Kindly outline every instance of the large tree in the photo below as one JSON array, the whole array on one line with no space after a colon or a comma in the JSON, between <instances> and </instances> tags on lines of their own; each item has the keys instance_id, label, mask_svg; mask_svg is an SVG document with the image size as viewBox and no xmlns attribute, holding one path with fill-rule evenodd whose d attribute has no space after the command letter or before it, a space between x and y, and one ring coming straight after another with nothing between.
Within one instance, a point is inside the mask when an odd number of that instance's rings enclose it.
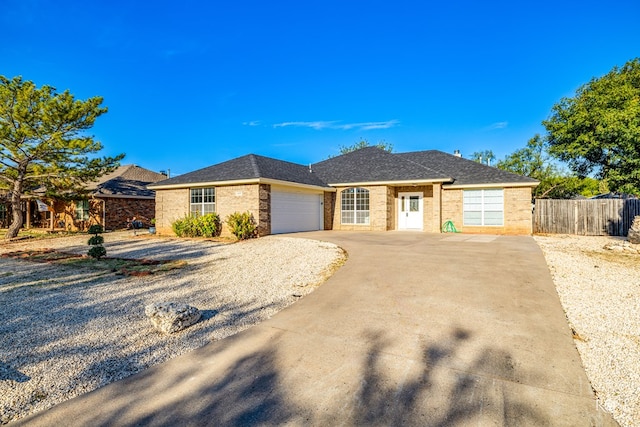
<instances>
[{"instance_id":1,"label":"large tree","mask_svg":"<svg viewBox=\"0 0 640 427\"><path fill-rule=\"evenodd\" d=\"M37 88L33 82L17 77L10 79L0 75L0 188L8 193L12 209L12 220L5 238L9 239L16 237L24 219L20 206L21 198L37 188L45 188L50 193L61 193L81 189L83 184L115 169L125 154L112 157L88 157L102 149L102 144L84 133L93 126L96 119L108 110L101 106L103 99L99 97L90 98L85 101L75 99L68 91L57 93L55 88L47 85Z\"/></svg>"},{"instance_id":2,"label":"large tree","mask_svg":"<svg viewBox=\"0 0 640 427\"><path fill-rule=\"evenodd\" d=\"M567 163L575 173L583 177L593 173L599 178L606 180L612 191L640 194L640 59L637 58L628 62L622 67L615 67L607 74L599 78L595 78L578 89L574 97L564 98L553 107L551 117L543 123L548 132L548 138L551 154Z\"/></svg>"},{"instance_id":3,"label":"large tree","mask_svg":"<svg viewBox=\"0 0 640 427\"><path fill-rule=\"evenodd\" d=\"M537 179L541 182L533 191L534 198L571 198L579 194L586 196L592 196L599 192L599 182L590 177L582 178L563 172L559 166L555 164L548 150L548 145L544 138L537 134L527 142L526 147L519 149L508 155L504 159L497 162L496 167L500 169Z\"/></svg>"}]
</instances>

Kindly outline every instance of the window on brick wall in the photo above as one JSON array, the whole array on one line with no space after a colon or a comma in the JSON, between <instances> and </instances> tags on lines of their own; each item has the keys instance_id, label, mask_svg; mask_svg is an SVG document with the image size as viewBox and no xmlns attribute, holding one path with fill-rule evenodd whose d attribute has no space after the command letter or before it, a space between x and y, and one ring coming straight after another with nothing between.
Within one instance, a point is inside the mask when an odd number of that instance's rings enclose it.
<instances>
[{"instance_id":1,"label":"window on brick wall","mask_svg":"<svg viewBox=\"0 0 640 427\"><path fill-rule=\"evenodd\" d=\"M341 196L341 224L361 224L368 225L370 221L369 206L369 190L362 188L350 188L342 191Z\"/></svg>"},{"instance_id":2,"label":"window on brick wall","mask_svg":"<svg viewBox=\"0 0 640 427\"><path fill-rule=\"evenodd\" d=\"M504 223L504 193L503 189L483 189L479 190L463 190L463 224L469 226L502 226Z\"/></svg>"},{"instance_id":3,"label":"window on brick wall","mask_svg":"<svg viewBox=\"0 0 640 427\"><path fill-rule=\"evenodd\" d=\"M201 216L206 214L215 212L215 188L198 188L190 190L190 214L193 216Z\"/></svg>"},{"instance_id":4,"label":"window on brick wall","mask_svg":"<svg viewBox=\"0 0 640 427\"><path fill-rule=\"evenodd\" d=\"M76 200L75 215L75 219L79 221L85 221L89 220L89 201L87 200L78 200L77 202Z\"/></svg>"}]
</instances>

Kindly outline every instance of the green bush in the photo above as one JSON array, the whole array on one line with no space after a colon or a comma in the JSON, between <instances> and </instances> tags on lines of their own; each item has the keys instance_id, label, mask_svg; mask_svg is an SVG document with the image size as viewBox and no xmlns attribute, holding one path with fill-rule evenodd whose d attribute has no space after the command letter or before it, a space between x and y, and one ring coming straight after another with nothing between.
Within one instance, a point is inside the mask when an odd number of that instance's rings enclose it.
<instances>
[{"instance_id":1,"label":"green bush","mask_svg":"<svg viewBox=\"0 0 640 427\"><path fill-rule=\"evenodd\" d=\"M102 236L95 234L97 235L92 236L88 241L88 245L94 246L101 245L104 243L104 239Z\"/></svg>"},{"instance_id":2,"label":"green bush","mask_svg":"<svg viewBox=\"0 0 640 427\"><path fill-rule=\"evenodd\" d=\"M93 235L88 241L88 243L91 247L88 252L88 255L98 260L106 255L106 249L102 245L104 241L103 237L99 235L104 231L101 225L93 225L89 228L88 232Z\"/></svg>"},{"instance_id":3,"label":"green bush","mask_svg":"<svg viewBox=\"0 0 640 427\"><path fill-rule=\"evenodd\" d=\"M100 259L100 258L105 256L106 254L106 250L102 245L98 245L90 248L88 252L88 255L96 259Z\"/></svg>"},{"instance_id":4,"label":"green bush","mask_svg":"<svg viewBox=\"0 0 640 427\"><path fill-rule=\"evenodd\" d=\"M179 237L215 237L220 235L221 229L221 222L218 214L214 213L210 213L202 216L187 216L172 223L172 231Z\"/></svg>"},{"instance_id":5,"label":"green bush","mask_svg":"<svg viewBox=\"0 0 640 427\"><path fill-rule=\"evenodd\" d=\"M241 212L235 212L228 216L226 220L231 232L240 240L252 238L257 236L257 226L253 216L250 212L239 213Z\"/></svg>"}]
</instances>

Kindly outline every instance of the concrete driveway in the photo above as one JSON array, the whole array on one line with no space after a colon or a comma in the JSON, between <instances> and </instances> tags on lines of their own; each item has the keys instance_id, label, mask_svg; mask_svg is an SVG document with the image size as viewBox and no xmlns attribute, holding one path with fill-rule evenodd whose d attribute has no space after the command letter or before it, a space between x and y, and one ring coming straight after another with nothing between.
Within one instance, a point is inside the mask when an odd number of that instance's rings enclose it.
<instances>
[{"instance_id":1,"label":"concrete driveway","mask_svg":"<svg viewBox=\"0 0 640 427\"><path fill-rule=\"evenodd\" d=\"M338 243L349 252L349 261L317 291L258 326L72 400L19 422L15 425L415 425L438 426L463 425L617 425L608 414L599 409L587 379L542 254L533 238L389 232L385 233L312 232L294 235Z\"/></svg>"}]
</instances>

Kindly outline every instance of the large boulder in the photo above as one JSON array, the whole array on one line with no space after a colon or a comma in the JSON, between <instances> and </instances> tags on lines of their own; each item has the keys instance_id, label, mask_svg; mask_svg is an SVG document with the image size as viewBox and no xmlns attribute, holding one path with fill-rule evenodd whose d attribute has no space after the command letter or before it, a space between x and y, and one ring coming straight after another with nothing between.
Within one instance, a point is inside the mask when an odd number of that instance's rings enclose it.
<instances>
[{"instance_id":1,"label":"large boulder","mask_svg":"<svg viewBox=\"0 0 640 427\"><path fill-rule=\"evenodd\" d=\"M627 237L629 242L633 244L640 244L640 216L635 216L635 217L630 228L628 232L628 236Z\"/></svg>"},{"instance_id":2,"label":"large boulder","mask_svg":"<svg viewBox=\"0 0 640 427\"><path fill-rule=\"evenodd\" d=\"M200 311L196 308L183 303L171 302L161 302L148 305L145 308L145 314L151 321L155 328L166 334L170 334L186 328L194 324L200 319L201 315Z\"/></svg>"}]
</instances>

